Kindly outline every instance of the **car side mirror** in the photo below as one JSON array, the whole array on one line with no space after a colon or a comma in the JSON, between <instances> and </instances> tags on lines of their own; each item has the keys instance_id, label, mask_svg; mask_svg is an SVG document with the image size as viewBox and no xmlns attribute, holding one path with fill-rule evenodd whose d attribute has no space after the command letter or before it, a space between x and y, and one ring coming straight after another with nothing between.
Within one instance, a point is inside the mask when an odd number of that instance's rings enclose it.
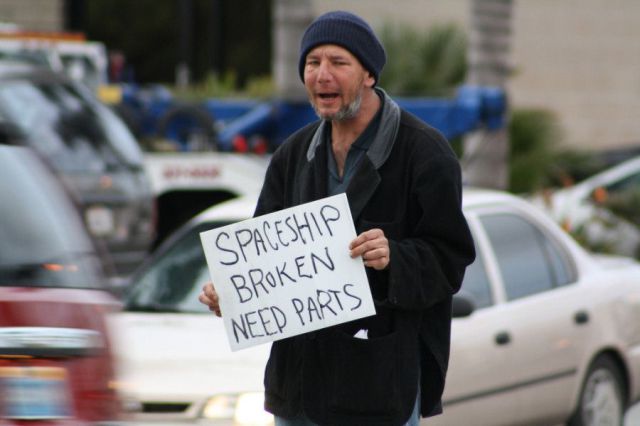
<instances>
[{"instance_id":1,"label":"car side mirror","mask_svg":"<svg viewBox=\"0 0 640 426\"><path fill-rule=\"evenodd\" d=\"M472 300L469 296L464 294L458 293L453 296L452 303L452 317L457 318L468 317L474 312L475 308L474 302Z\"/></svg>"}]
</instances>

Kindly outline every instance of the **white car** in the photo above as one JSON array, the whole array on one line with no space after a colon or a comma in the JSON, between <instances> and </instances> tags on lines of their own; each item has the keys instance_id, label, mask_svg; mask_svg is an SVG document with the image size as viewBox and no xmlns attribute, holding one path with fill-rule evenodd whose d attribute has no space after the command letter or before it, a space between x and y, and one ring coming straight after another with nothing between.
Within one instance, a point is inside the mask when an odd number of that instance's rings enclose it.
<instances>
[{"instance_id":1,"label":"white car","mask_svg":"<svg viewBox=\"0 0 640 426\"><path fill-rule=\"evenodd\" d=\"M128 286L125 311L110 317L119 374L118 387L125 400L129 419L136 423L147 421L177 424L201 420L218 421L208 424L225 425L270 425L274 418L263 410L263 372L271 345L262 345L231 353L221 318L214 315L197 300L203 284L210 280L199 236L200 232L219 226L246 219L253 214L256 198L248 197L224 202L207 210L183 226L164 242L134 276Z\"/></svg>"},{"instance_id":2,"label":"white car","mask_svg":"<svg viewBox=\"0 0 640 426\"><path fill-rule=\"evenodd\" d=\"M470 189L464 193L464 207L479 254L467 271L463 287L454 304L451 359L444 396L444 414L426 422L435 425L477 425L558 424L572 419L574 425L621 424L626 407L640 398L640 267L629 258L596 258L585 251L542 212L524 200L504 193ZM212 208L193 219L164 244L134 278L126 302L126 312L115 314L112 325L117 328L115 350L121 366L119 388L131 400L135 419L163 419L167 421L218 424L269 424L273 419L262 411L262 376L270 345L230 353L222 322L196 301L202 285L209 278L199 237L201 231L249 217L253 212L255 198L233 200ZM475 305L473 312L456 312L458 307L470 306Z\"/></svg>"},{"instance_id":3,"label":"white car","mask_svg":"<svg viewBox=\"0 0 640 426\"><path fill-rule=\"evenodd\" d=\"M575 185L557 190L534 198L534 203L547 210L551 215L563 228L576 235L589 247L599 250L630 256L640 257L640 224L612 213L608 204L617 198L632 197L640 201L640 156L633 158L611 167L588 178Z\"/></svg>"}]
</instances>

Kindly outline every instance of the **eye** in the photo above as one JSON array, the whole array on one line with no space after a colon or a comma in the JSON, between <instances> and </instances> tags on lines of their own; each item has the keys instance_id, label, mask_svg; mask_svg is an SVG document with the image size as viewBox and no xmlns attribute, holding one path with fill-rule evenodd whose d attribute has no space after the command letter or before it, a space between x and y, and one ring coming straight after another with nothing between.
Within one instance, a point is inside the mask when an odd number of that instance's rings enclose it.
<instances>
[{"instance_id":1,"label":"eye","mask_svg":"<svg viewBox=\"0 0 640 426\"><path fill-rule=\"evenodd\" d=\"M333 60L333 64L337 66L347 66L351 63L346 59L338 58L340 59L337 59Z\"/></svg>"}]
</instances>

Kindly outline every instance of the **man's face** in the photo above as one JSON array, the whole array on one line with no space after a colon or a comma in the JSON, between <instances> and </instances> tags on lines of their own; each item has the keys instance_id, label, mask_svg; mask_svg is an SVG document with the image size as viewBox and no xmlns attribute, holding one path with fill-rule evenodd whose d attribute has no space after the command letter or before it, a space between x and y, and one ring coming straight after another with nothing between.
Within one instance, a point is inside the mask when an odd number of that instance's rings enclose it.
<instances>
[{"instance_id":1,"label":"man's face","mask_svg":"<svg viewBox=\"0 0 640 426\"><path fill-rule=\"evenodd\" d=\"M356 57L347 50L337 45L322 45L313 49L307 54L304 71L304 82L310 101L318 116L324 119L338 121L347 120L356 116L359 110L363 89L374 85L375 81L369 72L365 70Z\"/></svg>"}]
</instances>

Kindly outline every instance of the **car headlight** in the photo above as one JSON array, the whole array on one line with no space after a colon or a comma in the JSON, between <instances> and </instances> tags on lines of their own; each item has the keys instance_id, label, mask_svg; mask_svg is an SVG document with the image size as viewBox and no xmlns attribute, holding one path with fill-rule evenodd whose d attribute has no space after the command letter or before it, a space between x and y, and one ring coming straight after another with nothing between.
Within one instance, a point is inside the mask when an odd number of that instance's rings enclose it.
<instances>
[{"instance_id":1,"label":"car headlight","mask_svg":"<svg viewBox=\"0 0 640 426\"><path fill-rule=\"evenodd\" d=\"M93 235L99 237L103 237L111 235L116 231L115 214L113 210L103 205L94 205L87 208L84 214L86 223L88 228Z\"/></svg>"},{"instance_id":2,"label":"car headlight","mask_svg":"<svg viewBox=\"0 0 640 426\"><path fill-rule=\"evenodd\" d=\"M228 395L218 395L209 399L204 406L202 413L202 417L209 419L226 419L233 418L237 399L236 397Z\"/></svg>"},{"instance_id":3,"label":"car headlight","mask_svg":"<svg viewBox=\"0 0 640 426\"><path fill-rule=\"evenodd\" d=\"M264 394L261 392L252 392L236 395L217 395L209 399L205 404L202 411L202 417L206 419L233 419L235 424L239 426L244 425L261 426L274 425L274 420L273 415L265 411L263 407L264 403Z\"/></svg>"}]
</instances>

